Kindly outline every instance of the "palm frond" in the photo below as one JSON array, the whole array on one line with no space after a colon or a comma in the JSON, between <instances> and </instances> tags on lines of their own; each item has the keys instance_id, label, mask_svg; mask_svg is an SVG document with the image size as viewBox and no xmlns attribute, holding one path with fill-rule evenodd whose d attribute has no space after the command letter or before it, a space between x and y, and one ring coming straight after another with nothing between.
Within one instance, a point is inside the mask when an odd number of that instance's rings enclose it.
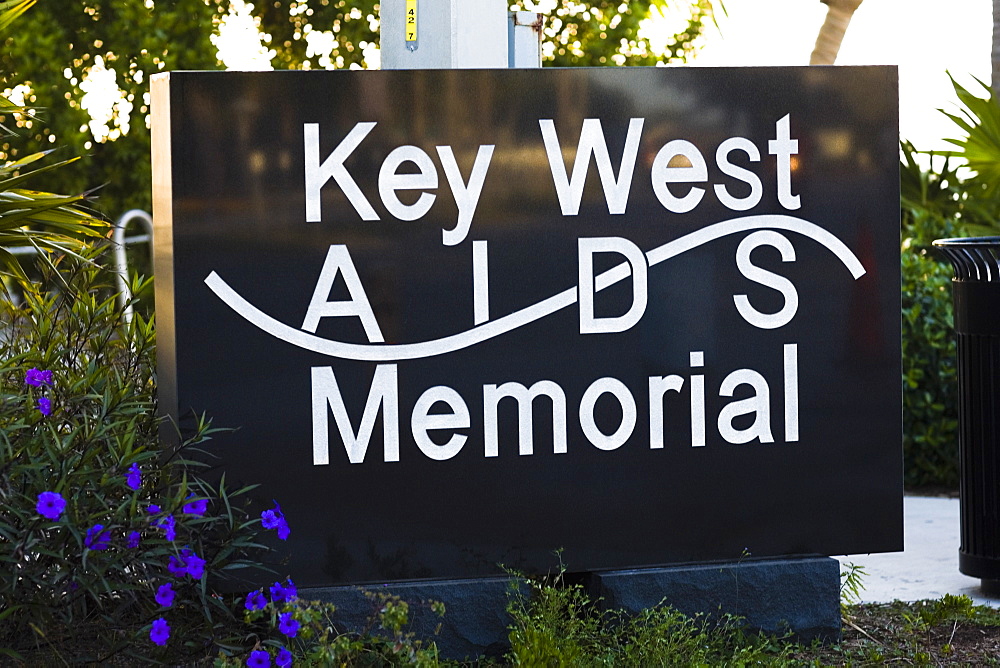
<instances>
[{"instance_id":1,"label":"palm frond","mask_svg":"<svg viewBox=\"0 0 1000 668\"><path fill-rule=\"evenodd\" d=\"M109 224L84 209L82 205L89 194L61 195L35 190L30 186L38 182L39 177L73 162L76 158L40 165L52 151L45 151L31 154L0 166L0 272L5 271L26 286L27 278L12 248L29 247L44 261L50 261L49 253L79 255L86 239L104 236ZM0 0L0 31L7 29L13 21L33 5L36 0ZM15 114L28 114L28 109L0 96L0 115ZM3 131L10 132L5 126L0 125Z\"/></svg>"},{"instance_id":2,"label":"palm frond","mask_svg":"<svg viewBox=\"0 0 1000 668\"><path fill-rule=\"evenodd\" d=\"M977 173L985 186L985 195L993 195L1000 183L1000 105L993 90L979 79L974 79L988 93L985 98L978 97L955 81L949 74L959 100L964 106L960 115L942 111L967 135L963 138L949 138L945 140L960 149L954 153L966 160L969 168Z\"/></svg>"},{"instance_id":3,"label":"palm frond","mask_svg":"<svg viewBox=\"0 0 1000 668\"><path fill-rule=\"evenodd\" d=\"M0 31L5 31L14 20L15 20L29 8L34 5L36 0L2 0L0 3Z\"/></svg>"}]
</instances>

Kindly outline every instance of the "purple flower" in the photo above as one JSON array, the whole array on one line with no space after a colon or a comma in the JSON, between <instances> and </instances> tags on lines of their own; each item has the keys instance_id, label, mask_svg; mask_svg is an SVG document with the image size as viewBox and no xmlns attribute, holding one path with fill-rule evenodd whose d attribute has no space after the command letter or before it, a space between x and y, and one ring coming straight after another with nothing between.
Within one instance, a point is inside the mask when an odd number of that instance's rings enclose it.
<instances>
[{"instance_id":1,"label":"purple flower","mask_svg":"<svg viewBox=\"0 0 1000 668\"><path fill-rule=\"evenodd\" d=\"M163 607L171 607L176 593L173 591L171 583L168 582L160 586L155 595L155 599L158 604Z\"/></svg>"},{"instance_id":2,"label":"purple flower","mask_svg":"<svg viewBox=\"0 0 1000 668\"><path fill-rule=\"evenodd\" d=\"M157 528L163 528L165 532L165 539L172 541L176 539L175 518L171 515L167 515L167 516L158 521L154 521L152 525Z\"/></svg>"},{"instance_id":3,"label":"purple flower","mask_svg":"<svg viewBox=\"0 0 1000 668\"><path fill-rule=\"evenodd\" d=\"M262 526L266 529L276 529L284 516L280 509L280 507L275 501L275 508L266 510L261 513Z\"/></svg>"},{"instance_id":4,"label":"purple flower","mask_svg":"<svg viewBox=\"0 0 1000 668\"><path fill-rule=\"evenodd\" d=\"M291 612L279 614L279 631L285 635L291 637L295 637L299 629L300 625L299 621L294 618Z\"/></svg>"},{"instance_id":5,"label":"purple flower","mask_svg":"<svg viewBox=\"0 0 1000 668\"><path fill-rule=\"evenodd\" d=\"M176 539L175 520L172 515L168 515L161 524L165 530L165 539L172 541Z\"/></svg>"},{"instance_id":6,"label":"purple flower","mask_svg":"<svg viewBox=\"0 0 1000 668\"><path fill-rule=\"evenodd\" d=\"M53 381L53 372L50 370L40 370L36 368L33 368L26 371L25 384L30 385L35 387L39 387L44 384L51 385Z\"/></svg>"},{"instance_id":7,"label":"purple flower","mask_svg":"<svg viewBox=\"0 0 1000 668\"><path fill-rule=\"evenodd\" d=\"M262 526L266 529L276 529L279 539L286 541L290 534L290 529L278 502L274 501L275 505L274 509L265 510L261 514L261 520Z\"/></svg>"},{"instance_id":8,"label":"purple flower","mask_svg":"<svg viewBox=\"0 0 1000 668\"><path fill-rule=\"evenodd\" d=\"M269 589L273 603L280 603L285 601L287 597L284 587L279 582L275 582Z\"/></svg>"},{"instance_id":9,"label":"purple flower","mask_svg":"<svg viewBox=\"0 0 1000 668\"><path fill-rule=\"evenodd\" d=\"M96 524L89 528L86 534L84 541L85 547L92 550L104 550L108 548L110 541L110 531L104 529L104 525L100 524Z\"/></svg>"},{"instance_id":10,"label":"purple flower","mask_svg":"<svg viewBox=\"0 0 1000 668\"><path fill-rule=\"evenodd\" d=\"M270 654L265 650L252 651L245 664L250 668L270 668Z\"/></svg>"},{"instance_id":11,"label":"purple flower","mask_svg":"<svg viewBox=\"0 0 1000 668\"><path fill-rule=\"evenodd\" d=\"M128 487L134 490L138 490L141 485L141 471L136 463L132 463L126 475L126 483Z\"/></svg>"},{"instance_id":12,"label":"purple flower","mask_svg":"<svg viewBox=\"0 0 1000 668\"><path fill-rule=\"evenodd\" d=\"M273 602L277 603L291 600L297 597L297 590L290 578L286 578L287 586L283 586L277 582L269 588Z\"/></svg>"},{"instance_id":13,"label":"purple flower","mask_svg":"<svg viewBox=\"0 0 1000 668\"><path fill-rule=\"evenodd\" d=\"M39 410L43 416L49 416L51 413L51 402L49 398L45 397L40 397L37 402L38 411Z\"/></svg>"},{"instance_id":14,"label":"purple flower","mask_svg":"<svg viewBox=\"0 0 1000 668\"><path fill-rule=\"evenodd\" d=\"M161 617L153 622L150 632L150 640L154 643L160 646L165 646L170 635L170 629L166 620Z\"/></svg>"},{"instance_id":15,"label":"purple flower","mask_svg":"<svg viewBox=\"0 0 1000 668\"><path fill-rule=\"evenodd\" d=\"M207 509L208 503L208 499L200 499L198 500L190 501L183 506L183 512L187 514L192 514L200 516L204 515ZM191 494L186 498L191 499L195 495Z\"/></svg>"},{"instance_id":16,"label":"purple flower","mask_svg":"<svg viewBox=\"0 0 1000 668\"><path fill-rule=\"evenodd\" d=\"M279 668L290 668L292 664L292 653L286 648L282 647L277 656L275 662Z\"/></svg>"},{"instance_id":17,"label":"purple flower","mask_svg":"<svg viewBox=\"0 0 1000 668\"><path fill-rule=\"evenodd\" d=\"M194 579L200 579L203 574L206 561L195 554L192 551L186 558L186 565L188 574Z\"/></svg>"},{"instance_id":18,"label":"purple flower","mask_svg":"<svg viewBox=\"0 0 1000 668\"><path fill-rule=\"evenodd\" d=\"M58 520L66 506L66 502L58 492L45 491L39 494L37 498L36 511L41 515L51 520Z\"/></svg>"},{"instance_id":19,"label":"purple flower","mask_svg":"<svg viewBox=\"0 0 1000 668\"><path fill-rule=\"evenodd\" d=\"M195 579L200 579L204 572L205 560L199 557L190 548L186 548L181 551L180 556L171 556L167 566L168 571L176 577L181 577L186 574Z\"/></svg>"},{"instance_id":20,"label":"purple flower","mask_svg":"<svg viewBox=\"0 0 1000 668\"><path fill-rule=\"evenodd\" d=\"M141 536L140 532L136 531L132 531L128 534L127 543L127 548L133 549L139 547Z\"/></svg>"},{"instance_id":21,"label":"purple flower","mask_svg":"<svg viewBox=\"0 0 1000 668\"><path fill-rule=\"evenodd\" d=\"M279 519L276 528L279 539L283 540L287 540L290 534L290 528L288 525L286 520L283 517Z\"/></svg>"},{"instance_id":22,"label":"purple flower","mask_svg":"<svg viewBox=\"0 0 1000 668\"><path fill-rule=\"evenodd\" d=\"M182 558L172 555L169 559L167 566L167 570L175 577L181 577L187 573L186 566Z\"/></svg>"},{"instance_id":23,"label":"purple flower","mask_svg":"<svg viewBox=\"0 0 1000 668\"><path fill-rule=\"evenodd\" d=\"M154 504L149 504L147 507L147 512L150 514L155 514L160 512L162 508L158 505Z\"/></svg>"},{"instance_id":24,"label":"purple flower","mask_svg":"<svg viewBox=\"0 0 1000 668\"><path fill-rule=\"evenodd\" d=\"M267 604L266 599L260 590L255 590L247 595L245 603L245 608L250 611L263 609Z\"/></svg>"}]
</instances>

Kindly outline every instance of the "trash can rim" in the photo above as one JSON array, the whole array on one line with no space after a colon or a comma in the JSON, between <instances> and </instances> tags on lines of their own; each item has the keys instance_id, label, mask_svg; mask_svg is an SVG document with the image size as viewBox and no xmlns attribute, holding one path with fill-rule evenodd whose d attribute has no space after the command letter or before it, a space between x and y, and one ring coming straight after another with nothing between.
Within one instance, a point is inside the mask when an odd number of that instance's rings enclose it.
<instances>
[{"instance_id":1,"label":"trash can rim","mask_svg":"<svg viewBox=\"0 0 1000 668\"><path fill-rule=\"evenodd\" d=\"M954 238L936 239L931 243L935 246L943 247L954 246L1000 246L1000 236L987 236L983 237L972 237Z\"/></svg>"}]
</instances>

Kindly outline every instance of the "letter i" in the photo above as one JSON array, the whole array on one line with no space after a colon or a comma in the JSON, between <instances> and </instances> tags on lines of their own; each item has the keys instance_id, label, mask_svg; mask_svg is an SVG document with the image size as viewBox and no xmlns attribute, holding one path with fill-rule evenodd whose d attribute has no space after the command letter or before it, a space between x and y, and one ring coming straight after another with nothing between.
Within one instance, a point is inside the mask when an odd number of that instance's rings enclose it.
<instances>
[{"instance_id":1,"label":"letter i","mask_svg":"<svg viewBox=\"0 0 1000 668\"><path fill-rule=\"evenodd\" d=\"M691 447L705 446L706 440L705 398L704 381L704 374L691 375L691 395L690 399L691 411ZM691 368L700 368L704 366L704 351L694 351L689 354Z\"/></svg>"},{"instance_id":2,"label":"letter i","mask_svg":"<svg viewBox=\"0 0 1000 668\"><path fill-rule=\"evenodd\" d=\"M472 245L473 249L473 288L474 322L477 326L489 321L488 254L487 240L474 240Z\"/></svg>"}]
</instances>

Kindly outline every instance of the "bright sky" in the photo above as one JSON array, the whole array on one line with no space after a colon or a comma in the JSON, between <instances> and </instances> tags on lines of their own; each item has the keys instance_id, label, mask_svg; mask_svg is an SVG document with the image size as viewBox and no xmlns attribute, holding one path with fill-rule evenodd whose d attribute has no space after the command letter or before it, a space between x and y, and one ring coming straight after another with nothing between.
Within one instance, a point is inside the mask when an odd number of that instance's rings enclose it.
<instances>
[{"instance_id":1,"label":"bright sky","mask_svg":"<svg viewBox=\"0 0 1000 668\"><path fill-rule=\"evenodd\" d=\"M957 99L945 72L950 71L960 83L978 94L980 90L970 74L989 84L992 31L992 3L988 0L863 0L848 29L836 64L846 65L895 64L900 66L900 133L922 150L948 148L942 138L956 136L954 125L936 109L956 110ZM786 65L807 64L827 8L818 0L723 0L729 15L719 17L721 36L715 31L696 59L698 65Z\"/></svg>"}]
</instances>

